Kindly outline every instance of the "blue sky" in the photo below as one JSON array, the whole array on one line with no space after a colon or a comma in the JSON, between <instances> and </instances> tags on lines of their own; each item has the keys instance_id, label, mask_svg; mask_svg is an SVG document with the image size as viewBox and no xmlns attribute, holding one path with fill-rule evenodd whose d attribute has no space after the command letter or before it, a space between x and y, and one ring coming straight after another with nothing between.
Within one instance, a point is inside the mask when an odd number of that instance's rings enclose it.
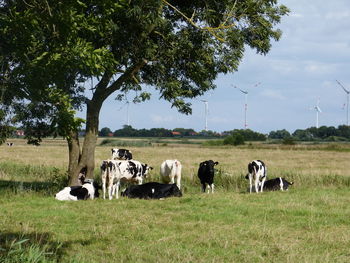
<instances>
[{"instance_id":1,"label":"blue sky","mask_svg":"<svg viewBox=\"0 0 350 263\"><path fill-rule=\"evenodd\" d=\"M220 132L228 130L244 128L244 95L232 86L236 86L249 92L248 97L247 123L249 128L255 131L267 133L273 130L286 129L291 132L299 128L304 129L316 125L316 112L309 109L316 105L318 99L322 112L319 116L319 125L336 126L346 124L346 94L337 83L336 78L350 91L350 0L335 0L331 1L317 0L280 0L279 3L285 5L291 9L290 15L283 18L281 23L277 27L284 32L279 42L274 42L271 51L265 56L258 55L255 51L247 49L243 60L237 73L220 75L216 81L217 89L200 98L191 101L193 111L192 115L184 115L179 113L168 103L162 100L158 100L159 95L155 93L150 101L139 104L129 104L129 117L130 125L138 129L147 128L192 128L198 131L203 130L205 126L205 106L201 99L205 99L209 101L208 129ZM115 101L112 96L105 102L100 115L100 129L107 126L113 131L120 128L127 123L127 108L124 103ZM260 81L260 86L253 87Z\"/></svg>"}]
</instances>

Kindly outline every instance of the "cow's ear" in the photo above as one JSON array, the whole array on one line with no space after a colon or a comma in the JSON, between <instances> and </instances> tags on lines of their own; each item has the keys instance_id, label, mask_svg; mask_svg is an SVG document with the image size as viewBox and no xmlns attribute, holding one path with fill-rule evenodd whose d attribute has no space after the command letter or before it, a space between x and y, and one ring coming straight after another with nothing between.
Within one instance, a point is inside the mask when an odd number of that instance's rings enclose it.
<instances>
[{"instance_id":1,"label":"cow's ear","mask_svg":"<svg viewBox=\"0 0 350 263\"><path fill-rule=\"evenodd\" d=\"M218 165L219 163L220 162L215 162L214 165Z\"/></svg>"},{"instance_id":2,"label":"cow's ear","mask_svg":"<svg viewBox=\"0 0 350 263\"><path fill-rule=\"evenodd\" d=\"M111 151L113 155L114 152L114 149L112 147Z\"/></svg>"}]
</instances>

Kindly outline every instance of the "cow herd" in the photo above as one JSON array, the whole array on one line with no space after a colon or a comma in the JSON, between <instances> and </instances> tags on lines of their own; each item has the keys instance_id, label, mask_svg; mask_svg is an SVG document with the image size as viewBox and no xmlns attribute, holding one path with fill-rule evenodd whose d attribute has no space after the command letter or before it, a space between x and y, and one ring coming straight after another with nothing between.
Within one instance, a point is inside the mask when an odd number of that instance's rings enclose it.
<instances>
[{"instance_id":1,"label":"cow herd","mask_svg":"<svg viewBox=\"0 0 350 263\"><path fill-rule=\"evenodd\" d=\"M181 186L181 175L182 165L180 161L176 160L165 160L160 167L160 176L163 183L155 182L143 183L152 167L148 165L135 160L133 158L132 152L126 149L112 149L112 154L111 159L103 160L100 167L102 184L102 187L90 179L85 179L86 170L83 168L79 176L81 182L81 186L76 186L66 187L54 196L59 200L80 200L93 199L99 196L98 190L102 188L103 199L106 199L107 195L110 200L114 197L119 198L120 183L124 182L135 183L125 189L120 195L129 198L154 199L161 199L173 196L182 197ZM248 173L245 178L249 180L249 193L256 192L282 190L280 191L288 190L289 185L294 184L280 177L267 180L267 168L264 162L260 160L254 160L248 164ZM214 181L215 167L220 162L210 160L199 163L198 175L201 185L202 192L208 191L208 193L214 193Z\"/></svg>"}]
</instances>

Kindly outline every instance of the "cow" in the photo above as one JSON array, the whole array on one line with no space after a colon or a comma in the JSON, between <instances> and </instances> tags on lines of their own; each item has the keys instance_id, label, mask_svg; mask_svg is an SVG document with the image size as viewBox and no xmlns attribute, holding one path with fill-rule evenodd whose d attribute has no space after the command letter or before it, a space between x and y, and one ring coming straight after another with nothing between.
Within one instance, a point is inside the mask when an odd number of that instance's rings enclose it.
<instances>
[{"instance_id":1,"label":"cow","mask_svg":"<svg viewBox=\"0 0 350 263\"><path fill-rule=\"evenodd\" d=\"M13 142L7 142L7 146L11 147L15 144Z\"/></svg>"},{"instance_id":2,"label":"cow","mask_svg":"<svg viewBox=\"0 0 350 263\"><path fill-rule=\"evenodd\" d=\"M95 182L91 179L86 179L83 184L84 185L78 186L76 186L66 187L59 192L55 195L55 199L62 201L73 201L82 200L93 199L99 197L99 195L98 191L101 187Z\"/></svg>"},{"instance_id":3,"label":"cow","mask_svg":"<svg viewBox=\"0 0 350 263\"><path fill-rule=\"evenodd\" d=\"M181 188L181 174L182 166L179 160L166 160L161 164L160 169L160 173L161 179L163 182L164 183L169 183L174 184L176 178L176 184L180 190Z\"/></svg>"},{"instance_id":4,"label":"cow","mask_svg":"<svg viewBox=\"0 0 350 263\"><path fill-rule=\"evenodd\" d=\"M123 193L122 191L122 196L128 197L128 198L151 199L161 199L174 196L175 197L182 197L182 195L181 191L174 182L174 184L164 184L156 182L150 182L140 185L132 185L127 188Z\"/></svg>"},{"instance_id":5,"label":"cow","mask_svg":"<svg viewBox=\"0 0 350 263\"><path fill-rule=\"evenodd\" d=\"M108 192L110 201L115 193L117 199L119 197L119 190L120 182L123 181L131 182L135 183L142 184L143 180L147 175L149 171L153 169L153 168L147 165L135 160L104 160L101 165L101 174L103 194L105 200L106 185L108 189Z\"/></svg>"},{"instance_id":6,"label":"cow","mask_svg":"<svg viewBox=\"0 0 350 263\"><path fill-rule=\"evenodd\" d=\"M255 160L248 164L248 173L245 178L249 179L250 189L250 193L252 193L253 183L253 178L254 180L255 190L258 194L259 190L259 185L260 187L260 192L263 192L264 184L264 183L267 178L267 168L262 160Z\"/></svg>"},{"instance_id":7,"label":"cow","mask_svg":"<svg viewBox=\"0 0 350 263\"><path fill-rule=\"evenodd\" d=\"M112 153L112 160L132 160L132 152L130 150L124 149L119 149L113 148L111 149Z\"/></svg>"},{"instance_id":8,"label":"cow","mask_svg":"<svg viewBox=\"0 0 350 263\"><path fill-rule=\"evenodd\" d=\"M288 182L288 181L281 177L277 177L277 178L270 179L265 181L263 188L263 189L267 191L271 191L282 190L280 191L288 190L289 185L293 185L293 182Z\"/></svg>"},{"instance_id":9,"label":"cow","mask_svg":"<svg viewBox=\"0 0 350 263\"><path fill-rule=\"evenodd\" d=\"M205 192L206 186L208 187L208 192L209 194L211 189L211 193L214 193L214 174L215 170L214 167L219 164L219 162L215 162L212 160L208 160L200 163L198 171L198 176L202 185L202 192Z\"/></svg>"}]
</instances>

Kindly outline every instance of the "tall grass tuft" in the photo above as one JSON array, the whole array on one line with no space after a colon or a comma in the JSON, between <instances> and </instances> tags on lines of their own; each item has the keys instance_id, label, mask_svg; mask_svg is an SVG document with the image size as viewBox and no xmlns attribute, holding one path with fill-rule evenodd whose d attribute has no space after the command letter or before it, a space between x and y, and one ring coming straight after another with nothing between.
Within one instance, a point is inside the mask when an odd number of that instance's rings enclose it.
<instances>
[{"instance_id":1,"label":"tall grass tuft","mask_svg":"<svg viewBox=\"0 0 350 263\"><path fill-rule=\"evenodd\" d=\"M39 243L33 243L31 244L29 239L24 238L20 240L4 241L4 244L1 244L0 251L0 262L3 263L45 263L58 262L58 258L56 258L55 251L49 251L49 244L40 245ZM60 248L57 246L56 250Z\"/></svg>"},{"instance_id":2,"label":"tall grass tuft","mask_svg":"<svg viewBox=\"0 0 350 263\"><path fill-rule=\"evenodd\" d=\"M55 167L51 167L36 165L29 165L17 163L9 162L4 163L0 163L0 191L4 190L8 191L9 190L15 193L19 192L28 191L43 192L50 195L68 184L68 179L67 174L63 171Z\"/></svg>"}]
</instances>

